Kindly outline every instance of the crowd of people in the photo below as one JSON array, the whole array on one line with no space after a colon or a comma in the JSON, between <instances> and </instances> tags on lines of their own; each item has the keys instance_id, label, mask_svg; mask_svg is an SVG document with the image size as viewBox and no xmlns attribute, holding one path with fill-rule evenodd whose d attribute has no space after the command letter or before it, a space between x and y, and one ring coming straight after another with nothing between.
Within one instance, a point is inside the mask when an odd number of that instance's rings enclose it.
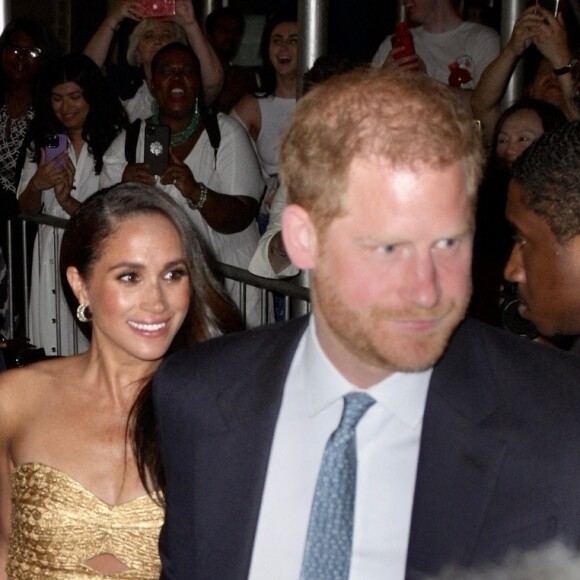
<instances>
[{"instance_id":1,"label":"crowd of people","mask_svg":"<svg viewBox=\"0 0 580 580\"><path fill-rule=\"evenodd\" d=\"M525 556L508 561L506 580L545 559L539 548L552 541L567 570L578 572L577 554L565 547L580 545L580 503L576 488L580 470L580 363L577 354L580 323L580 67L562 15L537 6L524 9L503 49L496 31L461 19L452 0L406 0L415 53L403 57L390 34L366 65L338 55L322 56L304 76L304 95L297 99L299 30L295 2L288 2L267 18L260 43L261 68L233 65L244 30L244 16L234 8L220 8L202 24L190 0L175 0L175 15L152 19L138 0L115 0L82 54L61 54L46 26L31 18L12 20L0 36L0 335L15 329L48 354L43 362L0 373L0 580L43 577L75 579L96 577L348 580L480 577L514 551ZM308 272L312 315L261 329L261 293L218 277L216 260L274 279ZM111 50L123 22L133 22L126 58L138 79L133 97L123 99L106 73ZM7 270L8 241L20 235L18 214L60 217L67 227L39 224L29 265L10 247L20 266ZM525 96L504 110L501 103L512 73L522 59L536 62ZM24 304L8 297L27 275L30 281L25 329Z\"/></svg>"}]
</instances>

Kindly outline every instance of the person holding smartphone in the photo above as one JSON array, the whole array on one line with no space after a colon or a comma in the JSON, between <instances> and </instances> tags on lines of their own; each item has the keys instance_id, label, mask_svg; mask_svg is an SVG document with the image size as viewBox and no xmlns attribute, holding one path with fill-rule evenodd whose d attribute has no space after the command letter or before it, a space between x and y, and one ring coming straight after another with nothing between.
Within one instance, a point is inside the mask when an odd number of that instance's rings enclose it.
<instances>
[{"instance_id":1,"label":"person holding smartphone","mask_svg":"<svg viewBox=\"0 0 580 580\"><path fill-rule=\"evenodd\" d=\"M39 105L33 129L33 140L25 162L17 192L20 209L26 215L46 214L67 220L83 201L98 189L98 176L102 169L104 151L126 124L126 116L120 101L114 96L101 72L91 59L83 55L69 55L52 62L44 73L39 91ZM75 351L75 324L67 309L61 291L57 292L58 281L55 275L56 256L54 238L55 234L59 245L62 231L43 224L39 229L33 255L28 336L35 345L43 347L48 355L69 355ZM87 347L81 335L77 335L79 349ZM57 341L57 317L60 318L60 345ZM55 296L61 295L58 317Z\"/></svg>"},{"instance_id":2,"label":"person holding smartphone","mask_svg":"<svg viewBox=\"0 0 580 580\"><path fill-rule=\"evenodd\" d=\"M152 61L152 87L159 109L158 113L140 124L140 131L133 149L135 160L131 163L127 155L127 130L116 138L104 156L104 167L100 180L101 187L106 187L122 181L157 184L183 206L217 260L246 270L258 244L259 234L255 219L264 185L258 161L247 133L238 122L223 114L210 118L204 107L198 60L190 47L174 42L159 50ZM170 161L165 171L153 171L145 153L145 144L150 143L148 133L149 129L164 125L170 128ZM260 298L258 289L247 288L247 322L251 327L260 324ZM225 284L233 299L239 303L239 285L230 281ZM210 140L211 123L219 132L219 146Z\"/></svg>"},{"instance_id":3,"label":"person holding smartphone","mask_svg":"<svg viewBox=\"0 0 580 580\"><path fill-rule=\"evenodd\" d=\"M486 68L471 97L471 106L474 117L481 120L484 140L488 146L492 143L495 129L502 112L501 102L511 76L521 58L525 56L528 48L533 45L537 48L542 57L528 92L528 96L557 105L570 120L576 118L576 112L572 105L572 77L571 73L573 61L563 16L560 12L558 16L538 5L534 4L522 12L515 24L509 41L496 58Z\"/></svg>"},{"instance_id":4,"label":"person holding smartphone","mask_svg":"<svg viewBox=\"0 0 580 580\"><path fill-rule=\"evenodd\" d=\"M147 9L148 2L142 2L138 0L118 0L113 5L106 18L84 49L84 53L88 56L100 67L104 65L116 32L123 21L128 19L140 22L131 34L127 51L127 62L142 69L144 79L134 96L124 102L130 120L149 117L152 113L153 98L151 94L151 61L156 52L165 45L176 41L190 45L199 60L205 100L209 104L216 98L222 87L224 75L219 59L208 40L198 20L191 0L175 0L175 15L151 17L151 11Z\"/></svg>"}]
</instances>

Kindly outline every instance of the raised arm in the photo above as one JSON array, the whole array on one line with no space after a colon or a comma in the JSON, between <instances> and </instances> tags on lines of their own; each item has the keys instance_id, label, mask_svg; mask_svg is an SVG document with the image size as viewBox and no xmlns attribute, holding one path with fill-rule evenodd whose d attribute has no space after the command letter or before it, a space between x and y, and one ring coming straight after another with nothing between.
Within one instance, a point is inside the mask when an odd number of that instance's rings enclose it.
<instances>
[{"instance_id":1,"label":"raised arm","mask_svg":"<svg viewBox=\"0 0 580 580\"><path fill-rule=\"evenodd\" d=\"M501 101L509 81L519 59L527 47L531 44L543 17L536 12L535 7L531 7L523 12L516 22L508 43L499 54L485 69L471 96L471 107L475 118L481 120L485 143L491 143L495 126L501 114Z\"/></svg>"},{"instance_id":2,"label":"raised arm","mask_svg":"<svg viewBox=\"0 0 580 580\"><path fill-rule=\"evenodd\" d=\"M143 10L139 0L117 0L110 9L107 15L93 36L89 41L83 52L88 56L100 67L104 66L113 38L121 23L126 17L135 20L141 20Z\"/></svg>"},{"instance_id":3,"label":"raised arm","mask_svg":"<svg viewBox=\"0 0 580 580\"><path fill-rule=\"evenodd\" d=\"M538 26L533 39L534 43L543 56L548 60L554 71L565 71L567 66L571 63L572 58L572 54L568 44L568 40L562 14L560 13L556 19L549 11L537 7L543 19ZM576 110L573 104L573 93L574 89L572 80L571 67L567 71L557 76L562 93L563 99L562 107L565 114L572 119L576 118Z\"/></svg>"},{"instance_id":4,"label":"raised arm","mask_svg":"<svg viewBox=\"0 0 580 580\"><path fill-rule=\"evenodd\" d=\"M215 99L219 93L222 87L224 79L224 72L218 57L214 51L196 17L191 0L176 0L176 13L172 20L181 25L185 32L189 42L200 62L201 74L206 104L211 104Z\"/></svg>"}]
</instances>

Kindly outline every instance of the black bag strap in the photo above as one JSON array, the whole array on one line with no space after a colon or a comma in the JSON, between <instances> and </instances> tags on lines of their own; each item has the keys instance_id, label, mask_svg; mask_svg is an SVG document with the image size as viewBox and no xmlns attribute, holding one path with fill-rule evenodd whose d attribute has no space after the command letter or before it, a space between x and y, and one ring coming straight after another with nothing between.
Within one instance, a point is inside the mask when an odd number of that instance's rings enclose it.
<instances>
[{"instance_id":1,"label":"black bag strap","mask_svg":"<svg viewBox=\"0 0 580 580\"><path fill-rule=\"evenodd\" d=\"M221 135L218 122L217 115L216 113L209 112L205 114L203 119L206 132L207 132L210 143L214 150L214 169L218 168L217 167L217 156L221 140Z\"/></svg>"},{"instance_id":2,"label":"black bag strap","mask_svg":"<svg viewBox=\"0 0 580 580\"><path fill-rule=\"evenodd\" d=\"M221 135L216 113L208 113L204 118L204 124L210 143L214 150L214 168L217 168L217 156L221 140ZM126 129L125 152L125 158L128 163L136 163L136 152L141 122L141 119L137 119Z\"/></svg>"},{"instance_id":3,"label":"black bag strap","mask_svg":"<svg viewBox=\"0 0 580 580\"><path fill-rule=\"evenodd\" d=\"M138 117L134 122L130 124L126 131L125 148L125 156L127 163L131 164L136 162L136 152L138 139L140 130L141 121Z\"/></svg>"}]
</instances>

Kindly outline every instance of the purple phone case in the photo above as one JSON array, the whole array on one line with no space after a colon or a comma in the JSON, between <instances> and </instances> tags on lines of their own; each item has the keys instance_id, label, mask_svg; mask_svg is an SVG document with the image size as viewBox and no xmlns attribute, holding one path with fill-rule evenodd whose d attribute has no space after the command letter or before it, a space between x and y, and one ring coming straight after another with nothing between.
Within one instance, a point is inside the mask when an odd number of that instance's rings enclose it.
<instances>
[{"instance_id":1,"label":"purple phone case","mask_svg":"<svg viewBox=\"0 0 580 580\"><path fill-rule=\"evenodd\" d=\"M49 137L58 137L58 144L54 147L46 145L44 148L45 154L45 160L47 164L64 152L68 151L68 137L64 134L54 134L46 137L48 142ZM63 167L66 163L66 158L64 158L56 165L59 167Z\"/></svg>"}]
</instances>

